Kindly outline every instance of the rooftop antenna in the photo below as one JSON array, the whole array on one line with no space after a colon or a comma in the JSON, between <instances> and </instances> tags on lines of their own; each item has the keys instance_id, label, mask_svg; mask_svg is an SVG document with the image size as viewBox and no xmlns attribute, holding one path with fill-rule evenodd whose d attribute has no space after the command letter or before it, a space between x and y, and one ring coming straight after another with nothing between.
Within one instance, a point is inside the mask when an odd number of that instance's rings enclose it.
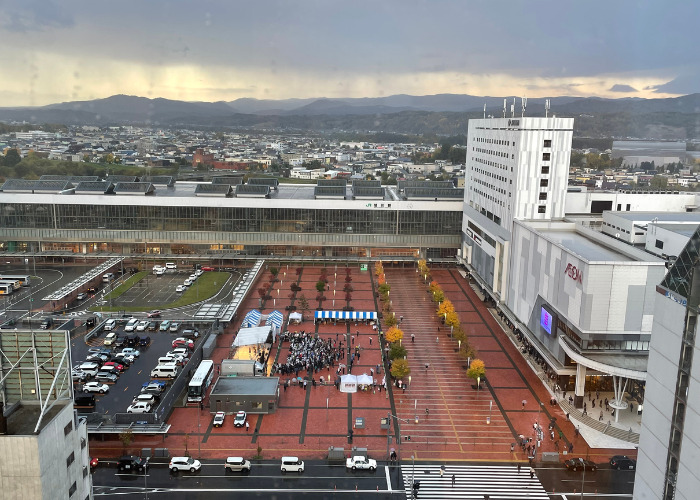
<instances>
[{"instance_id":1,"label":"rooftop antenna","mask_svg":"<svg viewBox=\"0 0 700 500\"><path fill-rule=\"evenodd\" d=\"M521 117L525 118L524 117L524 116L526 109L527 103L527 99L526 97L522 97L521 99L522 111Z\"/></svg>"},{"instance_id":2,"label":"rooftop antenna","mask_svg":"<svg viewBox=\"0 0 700 500\"><path fill-rule=\"evenodd\" d=\"M483 112L483 117L485 120L486 116L486 103L484 103Z\"/></svg>"},{"instance_id":3,"label":"rooftop antenna","mask_svg":"<svg viewBox=\"0 0 700 500\"><path fill-rule=\"evenodd\" d=\"M546 99L545 102L545 117L548 117L548 113L550 109L551 106L550 99Z\"/></svg>"},{"instance_id":4,"label":"rooftop antenna","mask_svg":"<svg viewBox=\"0 0 700 500\"><path fill-rule=\"evenodd\" d=\"M503 104L503 118L507 117L506 116L506 103L507 99L505 98L504 97Z\"/></svg>"}]
</instances>

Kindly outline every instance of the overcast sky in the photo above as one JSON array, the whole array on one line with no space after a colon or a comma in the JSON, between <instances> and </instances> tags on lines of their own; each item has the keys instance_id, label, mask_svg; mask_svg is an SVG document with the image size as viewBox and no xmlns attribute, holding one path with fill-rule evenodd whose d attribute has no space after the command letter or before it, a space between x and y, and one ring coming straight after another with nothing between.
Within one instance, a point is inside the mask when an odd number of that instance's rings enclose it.
<instances>
[{"instance_id":1,"label":"overcast sky","mask_svg":"<svg viewBox=\"0 0 700 500\"><path fill-rule=\"evenodd\" d=\"M700 0L595 0L579 1L557 0L203 0L0 0L0 106L39 105L123 94L197 101L229 101L243 97L266 99L321 97L372 97L399 94L425 95L443 93L502 96L552 97L562 95L618 97L665 97L700 92L700 59L697 48L697 24L700 17Z\"/></svg>"}]
</instances>

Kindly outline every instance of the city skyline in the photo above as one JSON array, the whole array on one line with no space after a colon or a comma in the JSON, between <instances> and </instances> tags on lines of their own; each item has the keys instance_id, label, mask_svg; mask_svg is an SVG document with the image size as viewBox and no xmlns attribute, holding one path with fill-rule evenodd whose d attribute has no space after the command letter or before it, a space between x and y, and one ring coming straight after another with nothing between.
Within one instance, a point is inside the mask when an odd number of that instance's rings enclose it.
<instances>
[{"instance_id":1,"label":"city skyline","mask_svg":"<svg viewBox=\"0 0 700 500\"><path fill-rule=\"evenodd\" d=\"M696 92L700 65L688 57L693 21L700 13L700 5L685 1L566 4L548 1L538 2L535 7L521 2L461 2L452 0L402 3L392 0L379 3L359 2L264 1L253 4L234 2L120 2L118 10L107 4L37 0L26 2L6 1L0 19L5 49L0 55L0 63L7 69L0 78L0 106L30 106L127 94L192 101L229 101L244 97L260 99L374 97L398 94L427 95L444 93L490 95L637 97L672 97Z\"/></svg>"}]
</instances>

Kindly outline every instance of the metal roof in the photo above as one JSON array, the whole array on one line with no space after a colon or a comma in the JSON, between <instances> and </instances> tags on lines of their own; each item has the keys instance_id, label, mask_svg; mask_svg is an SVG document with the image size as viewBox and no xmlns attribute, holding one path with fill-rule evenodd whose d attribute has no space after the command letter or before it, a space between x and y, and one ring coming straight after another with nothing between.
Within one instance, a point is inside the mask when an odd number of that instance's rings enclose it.
<instances>
[{"instance_id":1,"label":"metal roof","mask_svg":"<svg viewBox=\"0 0 700 500\"><path fill-rule=\"evenodd\" d=\"M338 186L347 187L347 179L341 178L335 178L333 179L317 179L317 186L329 187L334 186Z\"/></svg>"},{"instance_id":2,"label":"metal roof","mask_svg":"<svg viewBox=\"0 0 700 500\"><path fill-rule=\"evenodd\" d=\"M217 177L213 177L211 183L215 185L220 184L227 184L232 186L236 186L243 183L243 176L221 176Z\"/></svg>"},{"instance_id":3,"label":"metal roof","mask_svg":"<svg viewBox=\"0 0 700 500\"><path fill-rule=\"evenodd\" d=\"M83 181L79 182L74 191L79 194L81 193L90 194L106 193L113 192L114 186L111 182L107 181Z\"/></svg>"},{"instance_id":4,"label":"metal roof","mask_svg":"<svg viewBox=\"0 0 700 500\"><path fill-rule=\"evenodd\" d=\"M464 188L454 188L452 184L448 183L452 187L448 188L422 187L406 187L404 191L405 197L408 199L438 200L443 199L464 199Z\"/></svg>"},{"instance_id":5,"label":"metal roof","mask_svg":"<svg viewBox=\"0 0 700 500\"><path fill-rule=\"evenodd\" d=\"M233 192L231 185L227 184L198 184L195 190L195 196L230 196Z\"/></svg>"},{"instance_id":6,"label":"metal roof","mask_svg":"<svg viewBox=\"0 0 700 500\"><path fill-rule=\"evenodd\" d=\"M277 189L279 182L276 178L265 177L261 178L249 178L247 184L250 185L259 186L257 185L269 186L270 188Z\"/></svg>"},{"instance_id":7,"label":"metal roof","mask_svg":"<svg viewBox=\"0 0 700 500\"><path fill-rule=\"evenodd\" d=\"M270 186L266 185L258 185L242 184L236 186L235 193L237 197L256 197L261 198L270 196Z\"/></svg>"},{"instance_id":8,"label":"metal roof","mask_svg":"<svg viewBox=\"0 0 700 500\"><path fill-rule=\"evenodd\" d=\"M353 192L356 188L361 187L381 187L381 181L377 180L364 180L354 179L352 182L352 186Z\"/></svg>"},{"instance_id":9,"label":"metal roof","mask_svg":"<svg viewBox=\"0 0 700 500\"><path fill-rule=\"evenodd\" d=\"M77 183L87 181L98 181L100 180L99 176L82 176L60 175L56 175L46 174L41 176L39 180L63 180L68 181L73 183Z\"/></svg>"},{"instance_id":10,"label":"metal roof","mask_svg":"<svg viewBox=\"0 0 700 500\"><path fill-rule=\"evenodd\" d=\"M155 192L155 188L152 183L146 182L117 182L113 191L117 194L135 195L140 194L146 195L151 194Z\"/></svg>"},{"instance_id":11,"label":"metal roof","mask_svg":"<svg viewBox=\"0 0 700 500\"><path fill-rule=\"evenodd\" d=\"M422 188L445 189L449 189L454 188L454 184L450 181L417 181L399 180L397 183L399 191L402 191L408 188Z\"/></svg>"},{"instance_id":12,"label":"metal roof","mask_svg":"<svg viewBox=\"0 0 700 500\"><path fill-rule=\"evenodd\" d=\"M357 199L384 199L385 195L385 188L381 187L354 187L353 190L353 197Z\"/></svg>"},{"instance_id":13,"label":"metal roof","mask_svg":"<svg viewBox=\"0 0 700 500\"><path fill-rule=\"evenodd\" d=\"M314 189L314 198L319 199L346 199L346 186L316 186Z\"/></svg>"},{"instance_id":14,"label":"metal roof","mask_svg":"<svg viewBox=\"0 0 700 500\"><path fill-rule=\"evenodd\" d=\"M146 176L141 179L141 182L149 182L155 185L162 185L170 187L175 185L175 177L162 175L160 176Z\"/></svg>"},{"instance_id":15,"label":"metal roof","mask_svg":"<svg viewBox=\"0 0 700 500\"><path fill-rule=\"evenodd\" d=\"M219 377L211 392L210 397L217 395L231 395L236 397L254 395L274 397L278 394L279 386L279 377Z\"/></svg>"}]
</instances>

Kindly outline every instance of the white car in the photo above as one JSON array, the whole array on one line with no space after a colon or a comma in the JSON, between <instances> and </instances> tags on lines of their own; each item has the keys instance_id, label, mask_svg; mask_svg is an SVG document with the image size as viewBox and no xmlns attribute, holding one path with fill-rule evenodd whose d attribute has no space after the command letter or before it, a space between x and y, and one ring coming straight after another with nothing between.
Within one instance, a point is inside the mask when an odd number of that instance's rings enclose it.
<instances>
[{"instance_id":1,"label":"white car","mask_svg":"<svg viewBox=\"0 0 700 500\"><path fill-rule=\"evenodd\" d=\"M241 427L245 426L247 416L245 411L238 411L234 419L234 426L237 427Z\"/></svg>"},{"instance_id":2,"label":"white car","mask_svg":"<svg viewBox=\"0 0 700 500\"><path fill-rule=\"evenodd\" d=\"M193 282L197 279L198 275L196 274L192 274L189 276L189 280Z\"/></svg>"},{"instance_id":3,"label":"white car","mask_svg":"<svg viewBox=\"0 0 700 500\"><path fill-rule=\"evenodd\" d=\"M216 413L213 420L213 426L216 427L220 427L223 425L225 418L225 412L221 411Z\"/></svg>"},{"instance_id":4,"label":"white car","mask_svg":"<svg viewBox=\"0 0 700 500\"><path fill-rule=\"evenodd\" d=\"M184 292L186 290L186 286L182 285L178 285L175 290L177 292Z\"/></svg>"},{"instance_id":5,"label":"white car","mask_svg":"<svg viewBox=\"0 0 700 500\"><path fill-rule=\"evenodd\" d=\"M199 270L196 270L194 274L198 277L202 275L204 271L201 270L201 269L197 269Z\"/></svg>"},{"instance_id":6,"label":"white car","mask_svg":"<svg viewBox=\"0 0 700 500\"><path fill-rule=\"evenodd\" d=\"M172 322L169 328L170 333L171 332L177 332L180 328L180 323L176 322Z\"/></svg>"},{"instance_id":7,"label":"white car","mask_svg":"<svg viewBox=\"0 0 700 500\"><path fill-rule=\"evenodd\" d=\"M372 471L376 470L377 466L376 460L367 458L363 456L354 456L346 460L346 468L354 470L367 470Z\"/></svg>"},{"instance_id":8,"label":"white car","mask_svg":"<svg viewBox=\"0 0 700 500\"><path fill-rule=\"evenodd\" d=\"M140 351L136 349L132 348L125 348L120 352L124 355L133 356L137 358L140 356Z\"/></svg>"},{"instance_id":9,"label":"white car","mask_svg":"<svg viewBox=\"0 0 700 500\"><path fill-rule=\"evenodd\" d=\"M169 469L174 473L180 471L187 471L194 472L200 470L201 466L201 462L197 460L190 457L173 457L169 464Z\"/></svg>"},{"instance_id":10,"label":"white car","mask_svg":"<svg viewBox=\"0 0 700 500\"><path fill-rule=\"evenodd\" d=\"M96 392L100 394L103 394L109 391L109 387L107 384L103 384L98 382L88 382L84 384L82 389L84 393Z\"/></svg>"},{"instance_id":11,"label":"white car","mask_svg":"<svg viewBox=\"0 0 700 500\"><path fill-rule=\"evenodd\" d=\"M151 411L151 405L147 403L143 402L138 402L131 405L127 408L127 413L147 413Z\"/></svg>"},{"instance_id":12,"label":"white car","mask_svg":"<svg viewBox=\"0 0 700 500\"><path fill-rule=\"evenodd\" d=\"M133 318L129 320L124 329L127 332L133 332L138 324L139 320L135 318Z\"/></svg>"},{"instance_id":13,"label":"white car","mask_svg":"<svg viewBox=\"0 0 700 500\"><path fill-rule=\"evenodd\" d=\"M124 352L120 352L120 353L115 354L114 358L115 360L125 362L129 364L133 364L136 358L132 355L123 353Z\"/></svg>"},{"instance_id":14,"label":"white car","mask_svg":"<svg viewBox=\"0 0 700 500\"><path fill-rule=\"evenodd\" d=\"M193 284L193 280L192 280L188 278L184 281L183 285L187 287L191 286Z\"/></svg>"},{"instance_id":15,"label":"white car","mask_svg":"<svg viewBox=\"0 0 700 500\"><path fill-rule=\"evenodd\" d=\"M136 327L136 331L145 331L148 326L148 324L151 322L144 320L143 320L139 322Z\"/></svg>"}]
</instances>

